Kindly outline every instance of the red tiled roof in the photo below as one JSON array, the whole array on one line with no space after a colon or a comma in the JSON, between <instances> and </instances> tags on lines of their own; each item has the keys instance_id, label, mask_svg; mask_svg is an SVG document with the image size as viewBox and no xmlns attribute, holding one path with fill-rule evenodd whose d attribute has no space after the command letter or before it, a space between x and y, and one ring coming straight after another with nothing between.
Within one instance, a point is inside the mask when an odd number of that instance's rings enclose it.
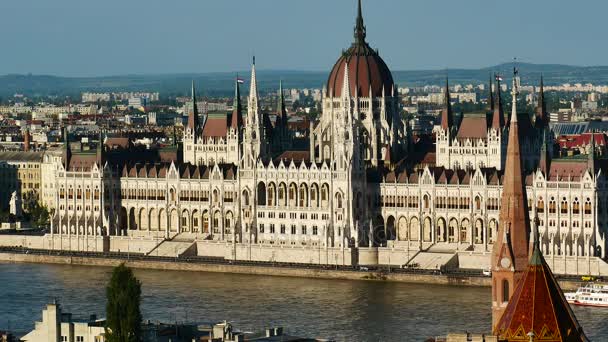
<instances>
[{"instance_id":1,"label":"red tiled roof","mask_svg":"<svg viewBox=\"0 0 608 342\"><path fill-rule=\"evenodd\" d=\"M203 137L214 137L212 138L221 137L226 137L228 129L227 123L227 119L225 115L220 115L210 114L205 122L203 130Z\"/></svg>"},{"instance_id":2,"label":"red tiled roof","mask_svg":"<svg viewBox=\"0 0 608 342\"><path fill-rule=\"evenodd\" d=\"M308 151L285 151L274 160L278 161L282 160L289 161L293 160L296 161L309 161L310 159L310 152Z\"/></svg>"},{"instance_id":3,"label":"red tiled roof","mask_svg":"<svg viewBox=\"0 0 608 342\"><path fill-rule=\"evenodd\" d=\"M572 136L560 136L557 140L561 148L569 149L576 148L585 147L590 144L592 133L583 133L583 134ZM597 133L593 135L596 146L606 146L607 144L606 136L602 133Z\"/></svg>"},{"instance_id":4,"label":"red tiled roof","mask_svg":"<svg viewBox=\"0 0 608 342\"><path fill-rule=\"evenodd\" d=\"M536 245L529 262L529 266L518 283L506 308L495 329L494 333L499 336L501 341L526 341L530 340L528 333L533 332L535 341L588 341L573 312L566 300L560 287L540 251Z\"/></svg>"},{"instance_id":5,"label":"red tiled roof","mask_svg":"<svg viewBox=\"0 0 608 342\"><path fill-rule=\"evenodd\" d=\"M465 115L462 120L457 134L457 138L462 139L476 139L485 138L487 135L487 119L485 115Z\"/></svg>"}]
</instances>

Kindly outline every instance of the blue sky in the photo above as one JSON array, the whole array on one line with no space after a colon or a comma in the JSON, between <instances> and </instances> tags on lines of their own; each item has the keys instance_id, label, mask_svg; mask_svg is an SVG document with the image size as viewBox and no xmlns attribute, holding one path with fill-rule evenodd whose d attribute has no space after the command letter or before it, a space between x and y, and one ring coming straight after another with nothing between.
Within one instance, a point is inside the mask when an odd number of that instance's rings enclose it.
<instances>
[{"instance_id":1,"label":"blue sky","mask_svg":"<svg viewBox=\"0 0 608 342\"><path fill-rule=\"evenodd\" d=\"M252 53L256 53L259 69L324 71L330 69L342 50L350 45L356 10L356 0L41 0L0 0L0 74L15 73L48 74L66 76L89 76L156 73L233 71L248 69ZM604 25L608 2L603 0L509 0L362 0L370 44L377 49L392 70L440 69L445 68L479 68L509 61L516 55L522 62L582 65L606 65L608 28Z\"/></svg>"}]
</instances>

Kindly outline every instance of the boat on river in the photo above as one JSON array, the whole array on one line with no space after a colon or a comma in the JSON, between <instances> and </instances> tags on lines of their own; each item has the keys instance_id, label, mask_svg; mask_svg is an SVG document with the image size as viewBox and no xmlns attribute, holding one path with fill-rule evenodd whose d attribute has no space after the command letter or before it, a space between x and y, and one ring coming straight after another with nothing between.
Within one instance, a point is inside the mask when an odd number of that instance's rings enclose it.
<instances>
[{"instance_id":1,"label":"boat on river","mask_svg":"<svg viewBox=\"0 0 608 342\"><path fill-rule=\"evenodd\" d=\"M579 287L576 292L570 292L564 293L568 303L576 305L585 306L608 307L608 285L604 285L592 283L588 283L583 286Z\"/></svg>"}]
</instances>

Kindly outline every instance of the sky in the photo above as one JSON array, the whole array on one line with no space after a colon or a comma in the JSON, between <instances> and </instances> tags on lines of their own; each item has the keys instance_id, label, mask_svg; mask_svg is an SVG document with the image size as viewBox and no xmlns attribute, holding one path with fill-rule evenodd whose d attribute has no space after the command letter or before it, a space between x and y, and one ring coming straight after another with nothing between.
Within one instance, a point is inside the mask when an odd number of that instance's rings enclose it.
<instances>
[{"instance_id":1,"label":"sky","mask_svg":"<svg viewBox=\"0 0 608 342\"><path fill-rule=\"evenodd\" d=\"M258 69L329 71L344 49L352 43L357 0L0 0L0 74L39 74L63 76L101 76L135 74L199 73L247 70L255 53ZM413 70L486 67L509 61L514 57L523 62L580 65L606 65L608 30L604 24L608 6L608 0L362 0L369 45L377 49L392 70Z\"/></svg>"}]
</instances>

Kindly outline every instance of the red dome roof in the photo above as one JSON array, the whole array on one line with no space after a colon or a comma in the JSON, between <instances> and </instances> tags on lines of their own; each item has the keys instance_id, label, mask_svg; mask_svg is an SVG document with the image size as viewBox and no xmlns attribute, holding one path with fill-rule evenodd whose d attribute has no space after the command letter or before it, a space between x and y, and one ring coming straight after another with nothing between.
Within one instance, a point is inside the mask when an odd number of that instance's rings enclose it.
<instances>
[{"instance_id":1,"label":"red dome roof","mask_svg":"<svg viewBox=\"0 0 608 342\"><path fill-rule=\"evenodd\" d=\"M352 96L358 95L362 97L381 97L384 89L387 96L390 96L394 83L391 72L386 64L376 51L371 48L365 40L366 32L361 12L361 6L359 1L359 10L355 32L355 41L349 49L343 53L334 66L329 76L327 86L330 97L339 97L342 93L344 77L345 65L348 64L348 73L350 84L350 92ZM371 94L369 94L371 86Z\"/></svg>"}]
</instances>

